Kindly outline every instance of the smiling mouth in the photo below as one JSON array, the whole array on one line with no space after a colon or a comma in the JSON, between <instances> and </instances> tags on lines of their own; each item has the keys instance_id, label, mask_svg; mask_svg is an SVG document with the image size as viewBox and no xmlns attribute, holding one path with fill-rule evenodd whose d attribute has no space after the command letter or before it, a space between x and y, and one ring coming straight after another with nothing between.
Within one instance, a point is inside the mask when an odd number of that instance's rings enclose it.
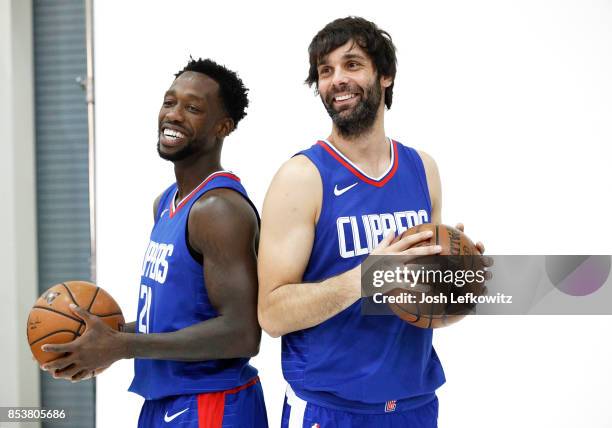
<instances>
[{"instance_id":1,"label":"smiling mouth","mask_svg":"<svg viewBox=\"0 0 612 428\"><path fill-rule=\"evenodd\" d=\"M165 128L167 129L163 129L162 134L167 138L171 140L175 140L185 138L185 134L182 133L182 132L171 129Z\"/></svg>"},{"instance_id":2,"label":"smiling mouth","mask_svg":"<svg viewBox=\"0 0 612 428\"><path fill-rule=\"evenodd\" d=\"M341 103L357 97L359 95L355 93L347 93L349 94L337 95L333 97L333 101L337 103Z\"/></svg>"},{"instance_id":3,"label":"smiling mouth","mask_svg":"<svg viewBox=\"0 0 612 428\"><path fill-rule=\"evenodd\" d=\"M165 127L162 127L160 134L160 141L163 145L170 146L174 146L179 144L186 139L186 134L178 130Z\"/></svg>"}]
</instances>

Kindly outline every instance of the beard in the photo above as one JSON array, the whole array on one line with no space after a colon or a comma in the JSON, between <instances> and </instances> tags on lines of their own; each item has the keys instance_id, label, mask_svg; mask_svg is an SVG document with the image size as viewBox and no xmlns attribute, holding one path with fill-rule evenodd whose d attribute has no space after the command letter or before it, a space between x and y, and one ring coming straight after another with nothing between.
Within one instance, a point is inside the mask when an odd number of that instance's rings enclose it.
<instances>
[{"instance_id":1,"label":"beard","mask_svg":"<svg viewBox=\"0 0 612 428\"><path fill-rule=\"evenodd\" d=\"M166 153L162 152L161 147L161 143L158 135L157 150L158 154L162 159L174 162L183 160L191 156L199 151L199 145L197 141L190 139L182 148L177 151L173 153Z\"/></svg>"},{"instance_id":2,"label":"beard","mask_svg":"<svg viewBox=\"0 0 612 428\"><path fill-rule=\"evenodd\" d=\"M334 124L338 130L340 135L346 138L356 137L363 134L371 128L375 122L382 95L382 91L379 83L375 80L373 84L365 88L361 101L351 109L353 111L338 111L333 108L333 94L326 100L321 97L323 103Z\"/></svg>"}]
</instances>

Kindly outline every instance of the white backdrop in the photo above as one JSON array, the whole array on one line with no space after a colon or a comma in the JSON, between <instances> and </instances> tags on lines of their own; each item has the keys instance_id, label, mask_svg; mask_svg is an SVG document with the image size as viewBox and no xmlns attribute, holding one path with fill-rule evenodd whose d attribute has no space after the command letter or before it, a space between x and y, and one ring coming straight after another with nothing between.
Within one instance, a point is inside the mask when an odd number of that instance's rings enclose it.
<instances>
[{"instance_id":1,"label":"white backdrop","mask_svg":"<svg viewBox=\"0 0 612 428\"><path fill-rule=\"evenodd\" d=\"M612 231L606 225L612 214L610 198L612 148L612 2L601 0L491 2L471 0L407 1L401 8L386 2L358 1L265 2L141 1L102 0L95 3L95 46L98 232L98 282L116 297L129 320L135 320L140 266L152 223L152 201L173 179L172 165L159 159L156 152L157 114L164 92L190 55L210 57L237 71L251 90L249 114L225 143L223 166L238 173L259 208L269 183L280 164L298 150L329 134L330 122L317 97L302 83L307 73L307 46L316 32L335 17L363 15L391 33L397 47L399 63L393 107L386 115L387 135L430 153L438 161L443 185L443 218L445 223L465 222L468 235L484 241L490 254L611 254ZM440 389L440 427L612 427L612 372L611 317L474 317L435 334L435 344L447 373L447 384ZM132 374L132 361L122 361L98 379L97 416L98 427L135 426L142 400L127 390ZM264 336L260 353L254 360L262 378L271 426L279 426L284 387L280 367L280 341Z\"/></svg>"}]
</instances>

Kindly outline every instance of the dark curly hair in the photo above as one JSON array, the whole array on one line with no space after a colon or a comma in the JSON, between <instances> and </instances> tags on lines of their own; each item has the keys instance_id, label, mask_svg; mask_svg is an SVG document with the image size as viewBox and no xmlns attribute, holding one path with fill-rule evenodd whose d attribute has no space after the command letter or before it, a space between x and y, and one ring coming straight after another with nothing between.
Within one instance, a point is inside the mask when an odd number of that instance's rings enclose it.
<instances>
[{"instance_id":1,"label":"dark curly hair","mask_svg":"<svg viewBox=\"0 0 612 428\"><path fill-rule=\"evenodd\" d=\"M345 18L336 19L328 24L314 36L308 48L310 64L308 76L304 82L310 86L318 83L318 66L321 60L331 52L351 40L357 43L369 56L373 63L376 70L380 75L390 77L395 80L397 68L396 50L390 35L385 31L380 29L372 22L360 17L349 16ZM392 102L394 82L385 91L385 105L390 109Z\"/></svg>"},{"instance_id":2,"label":"dark curly hair","mask_svg":"<svg viewBox=\"0 0 612 428\"><path fill-rule=\"evenodd\" d=\"M217 82L219 86L219 92L223 107L234 123L234 130L237 126L239 121L246 116L246 109L249 105L249 101L247 96L248 90L236 72L230 70L225 67L209 59L204 59L200 58L196 60L191 57L189 61L183 69L175 74L175 78L188 71L198 72L204 74Z\"/></svg>"}]
</instances>

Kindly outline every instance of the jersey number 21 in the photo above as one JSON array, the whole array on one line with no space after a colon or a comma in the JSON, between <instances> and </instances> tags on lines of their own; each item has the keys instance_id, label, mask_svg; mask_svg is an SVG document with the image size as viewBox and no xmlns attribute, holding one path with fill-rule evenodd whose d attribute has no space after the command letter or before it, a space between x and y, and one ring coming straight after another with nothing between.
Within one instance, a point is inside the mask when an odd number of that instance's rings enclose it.
<instances>
[{"instance_id":1,"label":"jersey number 21","mask_svg":"<svg viewBox=\"0 0 612 428\"><path fill-rule=\"evenodd\" d=\"M139 314L138 323L138 332L140 333L149 334L149 317L152 298L152 288L145 285L141 283L140 292L140 299L144 299L142 307Z\"/></svg>"}]
</instances>

